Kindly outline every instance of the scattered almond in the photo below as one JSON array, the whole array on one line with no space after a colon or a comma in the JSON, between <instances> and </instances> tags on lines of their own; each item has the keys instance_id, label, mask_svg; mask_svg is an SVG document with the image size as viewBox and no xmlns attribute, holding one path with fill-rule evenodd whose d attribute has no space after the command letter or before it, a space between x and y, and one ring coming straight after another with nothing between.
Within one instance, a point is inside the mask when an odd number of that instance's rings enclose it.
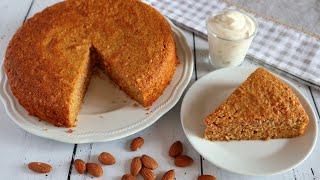
<instances>
[{"instance_id":1,"label":"scattered almond","mask_svg":"<svg viewBox=\"0 0 320 180\"><path fill-rule=\"evenodd\" d=\"M28 164L28 168L33 171L39 173L49 173L52 169L51 165L47 164L48 163L38 162L32 162Z\"/></svg>"},{"instance_id":2,"label":"scattered almond","mask_svg":"<svg viewBox=\"0 0 320 180\"><path fill-rule=\"evenodd\" d=\"M147 155L142 155L141 160L142 164L147 168L148 168L152 170L156 169L158 167L158 163L151 157Z\"/></svg>"},{"instance_id":3,"label":"scattered almond","mask_svg":"<svg viewBox=\"0 0 320 180\"><path fill-rule=\"evenodd\" d=\"M142 137L138 137L132 140L134 141L131 142L131 146L130 147L131 151L135 151L140 148L141 148L144 143L144 139Z\"/></svg>"},{"instance_id":4,"label":"scattered almond","mask_svg":"<svg viewBox=\"0 0 320 180\"><path fill-rule=\"evenodd\" d=\"M194 160L190 157L186 155L179 155L181 156L177 156L175 159L175 161L174 161L176 166L181 167L186 167L192 165L193 161Z\"/></svg>"},{"instance_id":5,"label":"scattered almond","mask_svg":"<svg viewBox=\"0 0 320 180\"><path fill-rule=\"evenodd\" d=\"M198 178L198 180L216 180L216 177L211 175L200 175Z\"/></svg>"},{"instance_id":6,"label":"scattered almond","mask_svg":"<svg viewBox=\"0 0 320 180\"><path fill-rule=\"evenodd\" d=\"M174 180L175 178L175 171L174 170L170 170L166 172L161 179L162 180Z\"/></svg>"},{"instance_id":7,"label":"scattered almond","mask_svg":"<svg viewBox=\"0 0 320 180\"><path fill-rule=\"evenodd\" d=\"M122 176L121 180L136 180L136 177L130 174L126 174Z\"/></svg>"},{"instance_id":8,"label":"scattered almond","mask_svg":"<svg viewBox=\"0 0 320 180\"><path fill-rule=\"evenodd\" d=\"M145 179L143 180L155 180L155 176L152 170L145 167L142 167L141 171L140 172L141 176Z\"/></svg>"},{"instance_id":9,"label":"scattered almond","mask_svg":"<svg viewBox=\"0 0 320 180\"><path fill-rule=\"evenodd\" d=\"M98 160L101 161L99 162L105 165L112 165L116 163L116 161L113 155L109 153L105 152L103 152L98 156Z\"/></svg>"},{"instance_id":10,"label":"scattered almond","mask_svg":"<svg viewBox=\"0 0 320 180\"><path fill-rule=\"evenodd\" d=\"M86 169L86 165L84 161L80 159L76 159L74 162L75 169L76 169L79 174L83 174L84 173Z\"/></svg>"},{"instance_id":11,"label":"scattered almond","mask_svg":"<svg viewBox=\"0 0 320 180\"><path fill-rule=\"evenodd\" d=\"M132 159L131 166L131 170L130 170L132 175L135 176L139 173L142 167L142 163L140 157L136 157Z\"/></svg>"},{"instance_id":12,"label":"scattered almond","mask_svg":"<svg viewBox=\"0 0 320 180\"><path fill-rule=\"evenodd\" d=\"M175 141L177 142L174 142L171 146L169 150L169 156L174 157L176 157L182 154L183 150L183 146L181 142L179 141Z\"/></svg>"},{"instance_id":13,"label":"scattered almond","mask_svg":"<svg viewBox=\"0 0 320 180\"><path fill-rule=\"evenodd\" d=\"M103 170L101 166L99 164L95 163L86 163L86 168L87 172L93 176L98 177L102 176L103 174Z\"/></svg>"}]
</instances>

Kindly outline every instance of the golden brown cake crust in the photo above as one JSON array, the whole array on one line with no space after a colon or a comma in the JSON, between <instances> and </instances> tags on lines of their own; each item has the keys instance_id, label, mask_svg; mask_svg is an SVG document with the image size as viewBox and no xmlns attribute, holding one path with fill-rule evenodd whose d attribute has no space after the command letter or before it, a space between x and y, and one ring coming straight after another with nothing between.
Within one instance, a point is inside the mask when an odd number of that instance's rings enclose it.
<instances>
[{"instance_id":1,"label":"golden brown cake crust","mask_svg":"<svg viewBox=\"0 0 320 180\"><path fill-rule=\"evenodd\" d=\"M90 49L94 48L103 59L98 63L118 85L131 97L136 100L144 106L149 106L160 96L170 81L175 71L177 60L174 41L170 26L163 16L151 7L137 0L71 0L56 4L47 8L26 21L13 37L8 46L5 58L5 69L12 92L22 106L31 114L56 125L69 127L75 125L75 114L73 95L85 69L92 66L90 58ZM86 78L90 78L89 72Z\"/></svg>"},{"instance_id":2,"label":"golden brown cake crust","mask_svg":"<svg viewBox=\"0 0 320 180\"><path fill-rule=\"evenodd\" d=\"M174 40L170 25L161 14L149 6L136 0L128 0L124 1L112 0L105 4L105 0L96 0L89 4L90 14L93 13L90 17L91 27L96 30L89 35L94 46L105 61L100 66L107 70L109 77L119 85L121 89L144 106L150 106L162 93L165 88L169 83L175 71L177 59ZM105 22L106 17L112 20Z\"/></svg>"},{"instance_id":3,"label":"golden brown cake crust","mask_svg":"<svg viewBox=\"0 0 320 180\"><path fill-rule=\"evenodd\" d=\"M233 140L256 139L285 138L301 135L305 132L309 120L307 115L298 98L289 87L289 86L263 68L258 68L255 72L250 75L246 81L242 84L211 114L204 120L207 127L205 131L205 138L212 140Z\"/></svg>"}]
</instances>

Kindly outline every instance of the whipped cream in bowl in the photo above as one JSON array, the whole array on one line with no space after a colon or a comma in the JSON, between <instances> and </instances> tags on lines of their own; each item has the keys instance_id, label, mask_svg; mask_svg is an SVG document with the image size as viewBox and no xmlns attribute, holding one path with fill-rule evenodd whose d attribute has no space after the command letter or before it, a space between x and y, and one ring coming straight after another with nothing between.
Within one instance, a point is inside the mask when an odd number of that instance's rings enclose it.
<instances>
[{"instance_id":1,"label":"whipped cream in bowl","mask_svg":"<svg viewBox=\"0 0 320 180\"><path fill-rule=\"evenodd\" d=\"M209 51L211 62L214 66L218 68L225 67L230 67L240 65L243 61L250 45L257 31L257 24L255 20L250 16L242 12L235 10L227 10L219 13L208 18L206 22L208 34Z\"/></svg>"}]
</instances>

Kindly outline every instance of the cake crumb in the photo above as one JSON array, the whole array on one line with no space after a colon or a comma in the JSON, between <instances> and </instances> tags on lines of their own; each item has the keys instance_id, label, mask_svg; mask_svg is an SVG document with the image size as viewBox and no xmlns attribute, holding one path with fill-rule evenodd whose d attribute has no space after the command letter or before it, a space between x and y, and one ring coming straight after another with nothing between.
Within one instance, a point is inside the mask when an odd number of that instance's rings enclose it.
<instances>
[{"instance_id":1,"label":"cake crumb","mask_svg":"<svg viewBox=\"0 0 320 180\"><path fill-rule=\"evenodd\" d=\"M136 107L140 106L136 103L133 103L134 108L135 107Z\"/></svg>"},{"instance_id":2,"label":"cake crumb","mask_svg":"<svg viewBox=\"0 0 320 180\"><path fill-rule=\"evenodd\" d=\"M69 129L65 132L70 133L74 132L73 131L72 129Z\"/></svg>"},{"instance_id":3,"label":"cake crumb","mask_svg":"<svg viewBox=\"0 0 320 180\"><path fill-rule=\"evenodd\" d=\"M107 81L109 79L107 78L106 77L100 69L96 68L93 70L93 74L100 79Z\"/></svg>"}]
</instances>

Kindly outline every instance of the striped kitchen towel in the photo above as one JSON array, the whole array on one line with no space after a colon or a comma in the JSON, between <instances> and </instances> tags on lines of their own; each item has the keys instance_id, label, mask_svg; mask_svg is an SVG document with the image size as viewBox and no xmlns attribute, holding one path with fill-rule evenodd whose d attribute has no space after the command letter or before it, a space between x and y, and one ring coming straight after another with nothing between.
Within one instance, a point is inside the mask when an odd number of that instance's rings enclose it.
<instances>
[{"instance_id":1,"label":"striped kitchen towel","mask_svg":"<svg viewBox=\"0 0 320 180\"><path fill-rule=\"evenodd\" d=\"M253 14L250 14L257 19L259 27L257 34L248 52L248 58L277 70L306 84L314 87L320 89L320 37L311 35L283 24L278 23L271 19ZM225 9L234 9L235 7L221 0L144 0L153 6L177 24L205 38L207 33L205 23L206 18L211 15Z\"/></svg>"}]
</instances>

